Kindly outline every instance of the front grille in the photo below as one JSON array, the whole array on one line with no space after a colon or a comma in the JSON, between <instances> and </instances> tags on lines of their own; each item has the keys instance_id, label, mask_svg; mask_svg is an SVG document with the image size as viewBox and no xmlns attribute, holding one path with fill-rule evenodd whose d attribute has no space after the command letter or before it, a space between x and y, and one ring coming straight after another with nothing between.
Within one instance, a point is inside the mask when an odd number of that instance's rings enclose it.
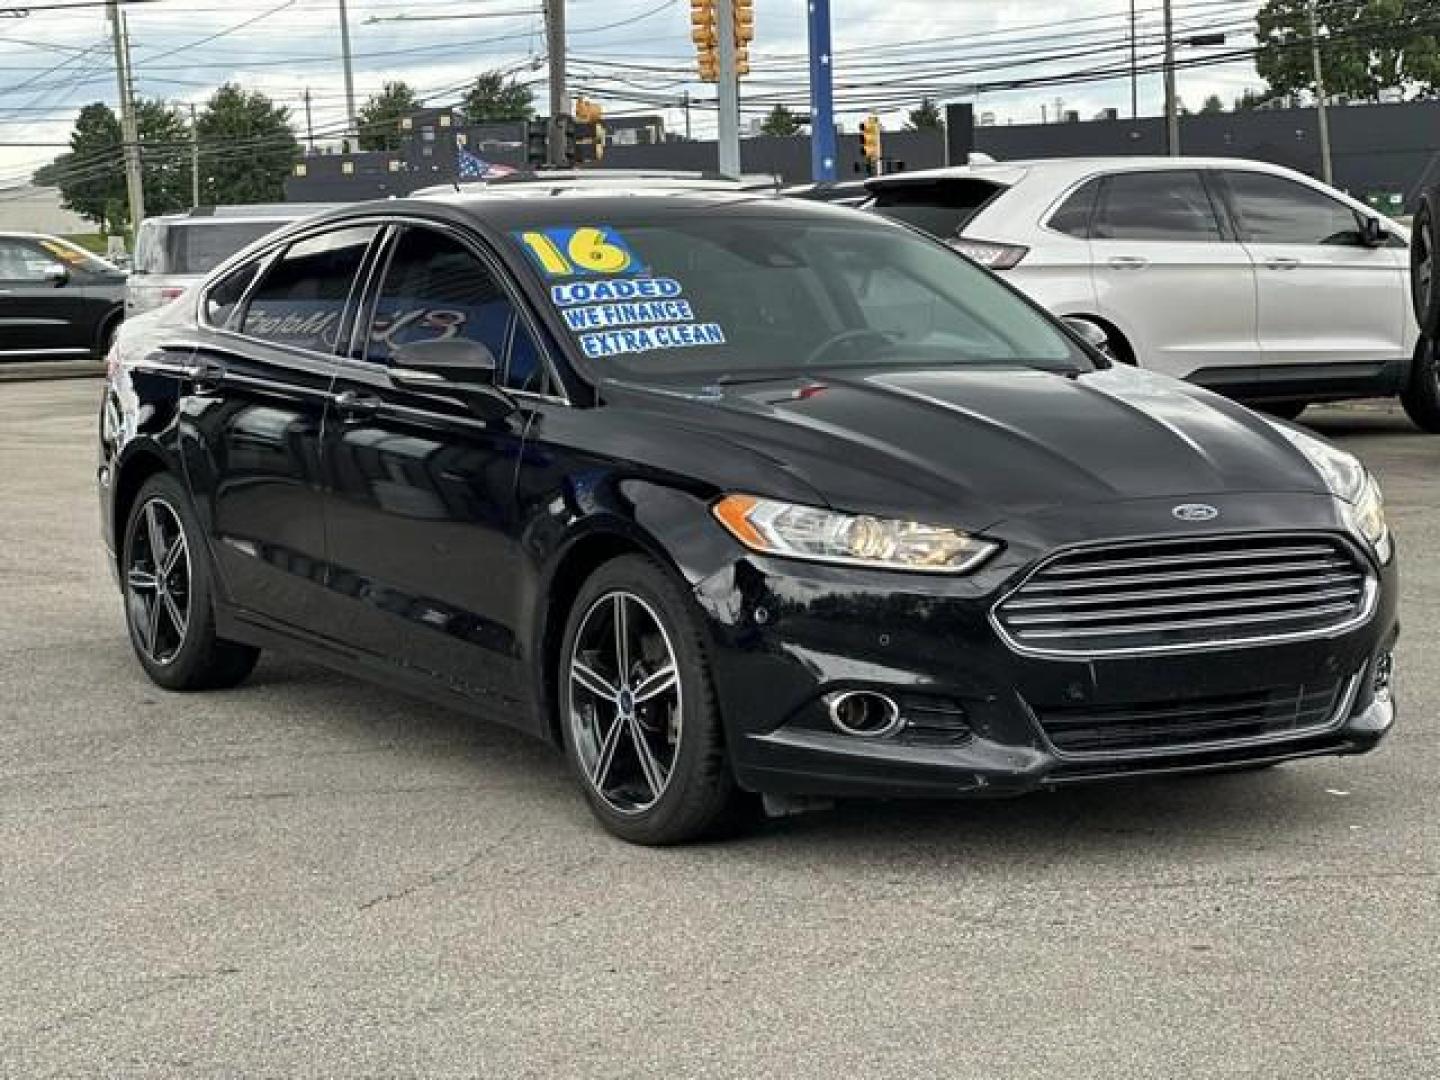
<instances>
[{"instance_id":1,"label":"front grille","mask_svg":"<svg viewBox=\"0 0 1440 1080\"><path fill-rule=\"evenodd\" d=\"M1335 722L1349 695L1353 680L1329 679L1303 685L1175 701L1137 703L1109 706L1065 706L1032 710L1052 745L1063 755L1117 755L1190 749L1229 743L1266 741L1320 731Z\"/></svg>"},{"instance_id":2,"label":"front grille","mask_svg":"<svg viewBox=\"0 0 1440 1080\"><path fill-rule=\"evenodd\" d=\"M1337 629L1362 618L1372 588L1368 572L1343 541L1324 535L1251 536L1141 542L1070 551L1047 561L995 609L996 624L1012 646L1023 652L1083 656L1176 650L1305 636Z\"/></svg>"}]
</instances>

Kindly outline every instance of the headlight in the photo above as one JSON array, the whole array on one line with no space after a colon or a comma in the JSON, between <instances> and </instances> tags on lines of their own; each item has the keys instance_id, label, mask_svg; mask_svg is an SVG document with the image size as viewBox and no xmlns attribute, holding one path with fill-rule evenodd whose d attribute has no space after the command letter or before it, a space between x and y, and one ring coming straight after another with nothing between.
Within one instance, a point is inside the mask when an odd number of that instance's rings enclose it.
<instances>
[{"instance_id":1,"label":"headlight","mask_svg":"<svg viewBox=\"0 0 1440 1080\"><path fill-rule=\"evenodd\" d=\"M736 539L750 549L768 554L825 562L896 570L961 573L974 569L999 549L999 545L953 528L916 522L840 513L824 509L735 494L724 497L712 508L716 518Z\"/></svg>"},{"instance_id":2,"label":"headlight","mask_svg":"<svg viewBox=\"0 0 1440 1080\"><path fill-rule=\"evenodd\" d=\"M1356 457L1294 428L1276 423L1274 428L1303 453L1321 475L1330 491L1344 504L1344 513L1353 530L1370 544L1382 563L1388 562L1393 552L1393 543L1384 514L1383 497L1376 480Z\"/></svg>"}]
</instances>

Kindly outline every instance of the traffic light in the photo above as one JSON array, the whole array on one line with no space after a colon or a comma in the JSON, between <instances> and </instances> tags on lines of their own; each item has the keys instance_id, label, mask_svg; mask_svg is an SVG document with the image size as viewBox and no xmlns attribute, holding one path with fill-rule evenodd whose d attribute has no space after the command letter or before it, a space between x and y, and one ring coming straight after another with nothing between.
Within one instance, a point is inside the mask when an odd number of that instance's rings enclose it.
<instances>
[{"instance_id":1,"label":"traffic light","mask_svg":"<svg viewBox=\"0 0 1440 1080\"><path fill-rule=\"evenodd\" d=\"M691 14L692 39L697 51L697 68L701 80L707 82L718 81L718 41L714 0L690 0Z\"/></svg>"},{"instance_id":2,"label":"traffic light","mask_svg":"<svg viewBox=\"0 0 1440 1080\"><path fill-rule=\"evenodd\" d=\"M574 106L574 113L576 124L575 141L576 147L574 160L577 164L598 163L603 159L604 149L605 129L603 123L603 108L597 103L581 97L576 99Z\"/></svg>"},{"instance_id":3,"label":"traffic light","mask_svg":"<svg viewBox=\"0 0 1440 1080\"><path fill-rule=\"evenodd\" d=\"M526 139L526 164L531 167L539 167L545 165L548 159L548 121L544 118L528 120L525 127Z\"/></svg>"},{"instance_id":4,"label":"traffic light","mask_svg":"<svg viewBox=\"0 0 1440 1080\"><path fill-rule=\"evenodd\" d=\"M690 0L692 36L697 52L697 68L701 81L716 82L719 76L718 46L720 29L714 0ZM737 78L750 74L748 47L754 36L754 21L753 0L732 0L733 24L731 31L734 35Z\"/></svg>"},{"instance_id":5,"label":"traffic light","mask_svg":"<svg viewBox=\"0 0 1440 1080\"><path fill-rule=\"evenodd\" d=\"M754 17L753 0L732 0L733 8L737 76L742 77L749 74L748 46L754 37Z\"/></svg>"},{"instance_id":6,"label":"traffic light","mask_svg":"<svg viewBox=\"0 0 1440 1080\"><path fill-rule=\"evenodd\" d=\"M862 153L872 173L878 171L882 156L881 129L879 117L873 112L869 117L861 122L860 128L862 140Z\"/></svg>"}]
</instances>

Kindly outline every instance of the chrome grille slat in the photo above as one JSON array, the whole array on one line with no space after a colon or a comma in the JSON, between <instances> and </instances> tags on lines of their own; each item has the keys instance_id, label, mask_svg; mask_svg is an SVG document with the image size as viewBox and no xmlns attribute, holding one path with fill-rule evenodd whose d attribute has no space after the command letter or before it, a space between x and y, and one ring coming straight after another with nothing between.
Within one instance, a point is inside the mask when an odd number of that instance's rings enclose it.
<instances>
[{"instance_id":1,"label":"chrome grille slat","mask_svg":"<svg viewBox=\"0 0 1440 1080\"><path fill-rule=\"evenodd\" d=\"M1288 578L1277 581L1223 583L1198 587L1171 588L1087 596L1083 595L1009 601L1008 610L1040 610L1068 606L1084 606L1130 600L1177 599L1189 596L1212 596L1218 593L1241 593L1281 591L1289 589L1303 589L1344 584L1362 588L1364 579L1360 573L1329 574L1314 578Z\"/></svg>"},{"instance_id":2,"label":"chrome grille slat","mask_svg":"<svg viewBox=\"0 0 1440 1080\"><path fill-rule=\"evenodd\" d=\"M1086 561L1073 565L1051 567L1041 572L1045 576L1089 573L1096 569L1113 570L1128 570L1167 565L1190 566L1223 562L1253 562L1258 559L1283 557L1288 558L1333 556L1333 548L1316 546L1213 553L1200 555L1174 554L1119 561Z\"/></svg>"},{"instance_id":3,"label":"chrome grille slat","mask_svg":"<svg viewBox=\"0 0 1440 1080\"><path fill-rule=\"evenodd\" d=\"M1352 610L1352 604L1332 604L1321 608L1302 611L1270 613L1206 619L1179 620L1122 627L1087 628L1053 632L1049 631L1020 631L1020 637L1031 638L1118 636L1178 630L1203 629L1238 624L1249 625L1290 621L1346 612Z\"/></svg>"},{"instance_id":4,"label":"chrome grille slat","mask_svg":"<svg viewBox=\"0 0 1440 1080\"><path fill-rule=\"evenodd\" d=\"M1359 622L1374 599L1374 579L1367 565L1341 537L1271 535L1142 541L1063 552L1042 565L996 607L992 620L1014 649L1050 655L1078 656L1207 648L1259 640L1283 640L1329 632Z\"/></svg>"},{"instance_id":5,"label":"chrome grille slat","mask_svg":"<svg viewBox=\"0 0 1440 1080\"><path fill-rule=\"evenodd\" d=\"M1348 561L1332 559L1321 563L1296 563L1267 565L1255 567L1215 570L1175 571L1155 574L1120 576L1081 582L1050 582L1040 575L1026 586L1028 591L1068 591L1099 588L1117 584L1124 585L1203 580L1221 580L1234 577L1254 577L1272 573L1292 573L1310 571L1330 571L1352 569L1354 564Z\"/></svg>"},{"instance_id":6,"label":"chrome grille slat","mask_svg":"<svg viewBox=\"0 0 1440 1080\"><path fill-rule=\"evenodd\" d=\"M1361 589L1358 584L1351 587L1314 592L1294 593L1288 596L1228 598L1199 603L1158 605L1143 607L1118 607L1107 611L1015 616L1009 620L1013 626L1121 620L1139 616L1205 613L1220 610L1247 610L1270 607L1297 607L1301 602L1330 601L1358 595Z\"/></svg>"}]
</instances>

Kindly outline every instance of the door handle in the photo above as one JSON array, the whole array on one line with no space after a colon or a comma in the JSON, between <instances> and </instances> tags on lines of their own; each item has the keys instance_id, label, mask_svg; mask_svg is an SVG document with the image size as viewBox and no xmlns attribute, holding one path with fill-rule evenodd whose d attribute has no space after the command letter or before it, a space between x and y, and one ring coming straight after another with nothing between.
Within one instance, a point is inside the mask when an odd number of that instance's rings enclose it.
<instances>
[{"instance_id":1,"label":"door handle","mask_svg":"<svg viewBox=\"0 0 1440 1080\"><path fill-rule=\"evenodd\" d=\"M1113 256L1108 261L1109 266L1118 270L1145 268L1149 263L1147 258L1136 256Z\"/></svg>"},{"instance_id":2,"label":"door handle","mask_svg":"<svg viewBox=\"0 0 1440 1080\"><path fill-rule=\"evenodd\" d=\"M332 398L332 406L346 422L357 422L376 415L381 403L378 397L353 390L345 390L335 394Z\"/></svg>"},{"instance_id":3,"label":"door handle","mask_svg":"<svg viewBox=\"0 0 1440 1080\"><path fill-rule=\"evenodd\" d=\"M225 379L226 371L223 365L213 361L202 361L187 368L186 374L192 383L193 393L197 396L209 396L215 394L221 387Z\"/></svg>"},{"instance_id":4,"label":"door handle","mask_svg":"<svg viewBox=\"0 0 1440 1080\"><path fill-rule=\"evenodd\" d=\"M1267 268L1274 270L1291 270L1301 266L1301 259L1293 257L1274 256L1265 258L1264 263Z\"/></svg>"}]
</instances>

